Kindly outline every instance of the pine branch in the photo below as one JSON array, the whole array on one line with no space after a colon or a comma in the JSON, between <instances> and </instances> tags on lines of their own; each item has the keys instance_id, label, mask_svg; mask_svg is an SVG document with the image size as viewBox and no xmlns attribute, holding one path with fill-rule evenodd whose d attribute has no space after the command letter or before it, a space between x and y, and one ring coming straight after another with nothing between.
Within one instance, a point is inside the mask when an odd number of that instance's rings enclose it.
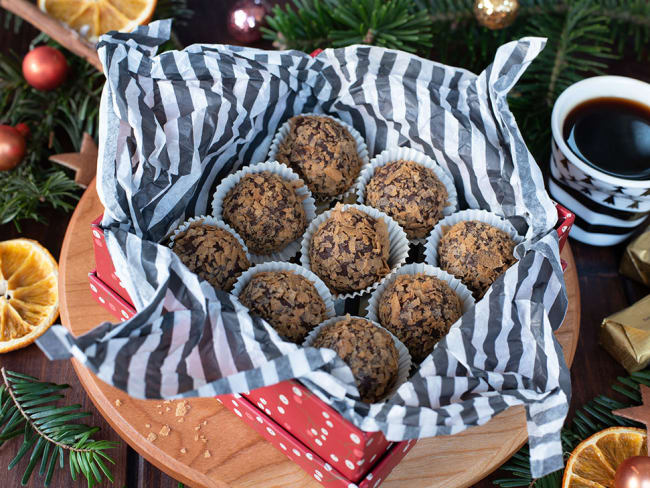
<instances>
[{"instance_id":1,"label":"pine branch","mask_svg":"<svg viewBox=\"0 0 650 488\"><path fill-rule=\"evenodd\" d=\"M608 427L621 426L645 427L641 424L615 415L611 411L641 404L639 389L640 384L650 386L650 368L640 372L633 373L628 377L618 377L616 382L611 388L625 397L627 401L619 401L603 395L598 396L576 411L572 423L561 430L563 451L567 458L577 445L586 438ZM501 478L494 481L495 485L504 488L508 488L525 486L539 488L558 488L561 484L563 471L557 471L539 479L533 479L530 473L529 454L529 448L527 444L511 458L500 470L509 473L508 477Z\"/></svg>"},{"instance_id":2,"label":"pine branch","mask_svg":"<svg viewBox=\"0 0 650 488\"><path fill-rule=\"evenodd\" d=\"M43 382L31 376L8 371L1 367L0 402L0 447L10 439L22 436L23 442L15 457L8 465L8 469L12 469L31 452L21 483L25 486L33 474L36 465L40 462L39 476L45 476L44 487L49 485L58 462L60 468L64 468L64 459L67 452L72 479L76 480L77 475L81 473L85 477L90 488L102 481L104 477L112 482L113 477L105 462L115 463L104 451L117 447L117 443L105 441L97 441L90 438L100 429L73 422L92 414L78 411L81 405L59 406L57 402L65 397L60 392L70 386Z\"/></svg>"},{"instance_id":3,"label":"pine branch","mask_svg":"<svg viewBox=\"0 0 650 488\"><path fill-rule=\"evenodd\" d=\"M281 49L297 49L309 52L318 48L335 47L361 43L415 52L429 47L432 39L430 23L423 10L414 8L410 0L360 0L353 2L342 0L293 0L293 4L287 4L283 10L278 4L267 18L268 28L263 29L264 37L274 41L274 45Z\"/></svg>"}]
</instances>

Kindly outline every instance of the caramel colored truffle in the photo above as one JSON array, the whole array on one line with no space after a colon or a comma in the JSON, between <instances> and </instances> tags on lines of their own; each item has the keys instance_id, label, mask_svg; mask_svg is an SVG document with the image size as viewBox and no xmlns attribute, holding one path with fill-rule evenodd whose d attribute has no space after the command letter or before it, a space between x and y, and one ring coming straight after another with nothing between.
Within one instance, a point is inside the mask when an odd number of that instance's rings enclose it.
<instances>
[{"instance_id":1,"label":"caramel colored truffle","mask_svg":"<svg viewBox=\"0 0 650 488\"><path fill-rule=\"evenodd\" d=\"M320 330L314 342L312 347L333 349L349 367L354 375L361 399L365 402L372 403L379 401L389 393L397 378L399 355L392 338L387 332L367 320L348 316L332 324L327 325Z\"/></svg>"},{"instance_id":2,"label":"caramel colored truffle","mask_svg":"<svg viewBox=\"0 0 650 488\"><path fill-rule=\"evenodd\" d=\"M202 221L195 221L184 231L178 233L174 239L172 249L189 269L203 279L207 281L216 289L230 291L238 277L251 266L240 242L229 232L219 227L202 223Z\"/></svg>"},{"instance_id":3,"label":"caramel colored truffle","mask_svg":"<svg viewBox=\"0 0 650 488\"><path fill-rule=\"evenodd\" d=\"M382 211L397 221L405 230L409 238L424 238L442 217L444 208L447 204L448 193L445 187L432 170L415 162L400 160L376 168L374 174L366 186L365 191L365 199L367 204Z\"/></svg>"},{"instance_id":4,"label":"caramel colored truffle","mask_svg":"<svg viewBox=\"0 0 650 488\"><path fill-rule=\"evenodd\" d=\"M312 236L309 248L309 257L312 271L317 274L334 293L345 293L364 289L380 280L390 272L389 257L390 245L386 223L381 219L376 219L355 208L344 209L339 203L326 221L321 224Z\"/></svg>"},{"instance_id":5,"label":"caramel colored truffle","mask_svg":"<svg viewBox=\"0 0 650 488\"><path fill-rule=\"evenodd\" d=\"M507 233L488 224L478 221L463 221L454 225L445 232L440 242L438 250L439 266L461 280L473 293L477 299L482 297L493 282L516 261L513 255L515 243Z\"/></svg>"},{"instance_id":6,"label":"caramel colored truffle","mask_svg":"<svg viewBox=\"0 0 650 488\"><path fill-rule=\"evenodd\" d=\"M276 160L289 166L301 176L317 200L328 200L345 192L352 186L359 173L362 163L357 151L356 142L347 129L342 125L327 117L317 116L300 116L290 119L290 130L278 148Z\"/></svg>"},{"instance_id":7,"label":"caramel colored truffle","mask_svg":"<svg viewBox=\"0 0 650 488\"><path fill-rule=\"evenodd\" d=\"M432 352L436 343L447 334L452 324L456 322L462 315L462 301L446 282L435 277L423 274L405 275L398 276L383 292L379 301L378 314L380 324L394 334L408 349L414 362L421 362Z\"/></svg>"},{"instance_id":8,"label":"caramel colored truffle","mask_svg":"<svg viewBox=\"0 0 650 488\"><path fill-rule=\"evenodd\" d=\"M222 214L225 221L239 233L249 249L256 254L266 255L283 249L289 244L302 236L307 226L306 212L300 196L296 193L296 189L304 185L301 180L287 181L279 176L267 171L257 173L248 173L224 197Z\"/></svg>"},{"instance_id":9,"label":"caramel colored truffle","mask_svg":"<svg viewBox=\"0 0 650 488\"><path fill-rule=\"evenodd\" d=\"M252 313L260 316L269 322L283 338L296 343L302 343L309 331L327 318L326 306L312 282L306 278L291 271L267 271L255 274L240 293L239 299Z\"/></svg>"}]
</instances>

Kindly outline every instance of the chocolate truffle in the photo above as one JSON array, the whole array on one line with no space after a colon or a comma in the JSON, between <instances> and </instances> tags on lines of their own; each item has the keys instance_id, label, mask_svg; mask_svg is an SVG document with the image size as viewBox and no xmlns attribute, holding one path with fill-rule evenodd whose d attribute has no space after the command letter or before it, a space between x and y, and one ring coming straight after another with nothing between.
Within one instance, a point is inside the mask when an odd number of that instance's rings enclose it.
<instances>
[{"instance_id":1,"label":"chocolate truffle","mask_svg":"<svg viewBox=\"0 0 650 488\"><path fill-rule=\"evenodd\" d=\"M306 212L303 203L304 197L299 196L295 191L303 185L302 180L286 181L281 177L268 171L257 173L248 173L228 192L223 201L222 218L239 233L249 249L256 254L266 255L283 249L289 244L302 236L307 226Z\"/></svg>"},{"instance_id":2,"label":"chocolate truffle","mask_svg":"<svg viewBox=\"0 0 650 488\"><path fill-rule=\"evenodd\" d=\"M390 246L387 226L383 219L376 219L355 208L345 209L338 203L329 216L313 234L309 246L309 258L312 271L317 274L334 293L344 293L362 290L380 280L391 271L388 263Z\"/></svg>"},{"instance_id":3,"label":"chocolate truffle","mask_svg":"<svg viewBox=\"0 0 650 488\"><path fill-rule=\"evenodd\" d=\"M347 316L336 322L323 327L319 332L312 346L318 348L326 348L333 349L352 371L361 398L364 402L371 403L377 402L388 394L395 383L398 373L399 354L392 338L389 333L364 319Z\"/></svg>"},{"instance_id":4,"label":"chocolate truffle","mask_svg":"<svg viewBox=\"0 0 650 488\"><path fill-rule=\"evenodd\" d=\"M179 257L182 262L193 272L219 290L230 291L239 276L250 267L244 248L234 235L226 230L216 226L205 224L201 221L195 221L184 231L180 232L175 236L172 249Z\"/></svg>"},{"instance_id":5,"label":"chocolate truffle","mask_svg":"<svg viewBox=\"0 0 650 488\"><path fill-rule=\"evenodd\" d=\"M459 297L446 282L435 277L419 273L414 275L400 275L385 289L380 298L378 308L379 323L394 334L408 349L414 362L421 362L432 352L436 343L447 334L452 324L456 322L462 315L462 303Z\"/></svg>"},{"instance_id":6,"label":"chocolate truffle","mask_svg":"<svg viewBox=\"0 0 650 488\"><path fill-rule=\"evenodd\" d=\"M289 119L290 128L288 133L278 148L276 160L289 166L301 176L317 200L328 200L345 192L352 186L359 173L362 163L357 151L356 142L347 129L342 125L327 117L317 116L304 116L300 115Z\"/></svg>"},{"instance_id":7,"label":"chocolate truffle","mask_svg":"<svg viewBox=\"0 0 650 488\"><path fill-rule=\"evenodd\" d=\"M365 200L367 204L382 211L397 221L405 230L409 238L424 238L442 217L444 208L447 204L448 193L445 187L432 170L413 161L398 160L376 168L374 174L365 187Z\"/></svg>"},{"instance_id":8,"label":"chocolate truffle","mask_svg":"<svg viewBox=\"0 0 650 488\"><path fill-rule=\"evenodd\" d=\"M255 274L240 293L239 299L252 313L260 316L269 322L283 338L296 343L302 343L309 331L327 318L326 307L324 302L312 282L306 278L291 271L266 271Z\"/></svg>"},{"instance_id":9,"label":"chocolate truffle","mask_svg":"<svg viewBox=\"0 0 650 488\"><path fill-rule=\"evenodd\" d=\"M507 233L488 224L478 221L463 221L454 225L445 232L440 242L438 250L439 266L461 280L473 293L477 299L482 297L493 282L516 261L513 252L515 243Z\"/></svg>"}]
</instances>

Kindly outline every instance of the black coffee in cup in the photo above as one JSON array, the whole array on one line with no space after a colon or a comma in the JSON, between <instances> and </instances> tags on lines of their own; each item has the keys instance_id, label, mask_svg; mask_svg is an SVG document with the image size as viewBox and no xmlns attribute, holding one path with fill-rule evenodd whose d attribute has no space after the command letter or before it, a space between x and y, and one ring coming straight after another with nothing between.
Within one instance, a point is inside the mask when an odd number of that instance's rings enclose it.
<instances>
[{"instance_id":1,"label":"black coffee in cup","mask_svg":"<svg viewBox=\"0 0 650 488\"><path fill-rule=\"evenodd\" d=\"M565 119L563 130L563 136L570 150L583 161L596 169L613 176L634 180L643 180L650 179L650 107L628 99L609 97L603 97L588 100L574 107Z\"/></svg>"}]
</instances>

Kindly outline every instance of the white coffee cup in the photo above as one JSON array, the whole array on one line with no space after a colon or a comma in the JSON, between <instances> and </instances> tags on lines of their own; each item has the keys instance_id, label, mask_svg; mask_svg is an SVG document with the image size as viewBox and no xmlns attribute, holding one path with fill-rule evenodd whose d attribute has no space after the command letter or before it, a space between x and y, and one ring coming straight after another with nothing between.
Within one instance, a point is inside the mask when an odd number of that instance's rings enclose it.
<instances>
[{"instance_id":1,"label":"white coffee cup","mask_svg":"<svg viewBox=\"0 0 650 488\"><path fill-rule=\"evenodd\" d=\"M612 97L630 100L650 106L650 84L635 79L618 76L599 76L581 80L567 88L558 98L554 106L551 119L552 135L551 174L549 182L549 190L554 199L576 214L576 220L569 236L584 243L600 246L614 245L628 238L650 213L650 180L633 180L609 175L587 164L571 151L564 139L563 128L566 118L575 107L586 101L606 97Z\"/></svg>"}]
</instances>

